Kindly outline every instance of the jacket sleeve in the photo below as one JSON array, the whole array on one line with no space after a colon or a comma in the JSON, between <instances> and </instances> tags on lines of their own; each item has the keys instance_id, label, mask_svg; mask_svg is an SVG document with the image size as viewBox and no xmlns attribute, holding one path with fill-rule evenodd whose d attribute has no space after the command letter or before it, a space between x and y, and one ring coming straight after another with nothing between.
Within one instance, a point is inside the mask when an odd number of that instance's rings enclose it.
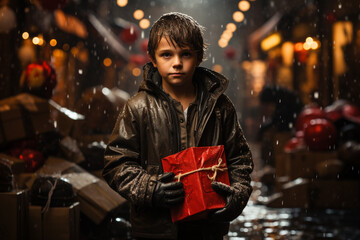
<instances>
[{"instance_id":1,"label":"jacket sleeve","mask_svg":"<svg viewBox=\"0 0 360 240\"><path fill-rule=\"evenodd\" d=\"M252 191L250 174L253 170L253 164L252 155L248 144L238 121L235 109L231 101L226 97L225 98L223 120L222 119L223 125L223 133L224 145L229 173L230 182L231 186L238 190L240 194L241 202L243 208L245 207L248 200Z\"/></svg>"},{"instance_id":2,"label":"jacket sleeve","mask_svg":"<svg viewBox=\"0 0 360 240\"><path fill-rule=\"evenodd\" d=\"M141 166L140 151L140 134L138 113L136 108L127 103L124 107L118 118L109 142L105 150L105 154L104 159L105 163L104 168L102 173L109 186L133 204L138 206L151 205L152 195L155 185L155 181L154 177L147 173L145 169Z\"/></svg>"}]
</instances>

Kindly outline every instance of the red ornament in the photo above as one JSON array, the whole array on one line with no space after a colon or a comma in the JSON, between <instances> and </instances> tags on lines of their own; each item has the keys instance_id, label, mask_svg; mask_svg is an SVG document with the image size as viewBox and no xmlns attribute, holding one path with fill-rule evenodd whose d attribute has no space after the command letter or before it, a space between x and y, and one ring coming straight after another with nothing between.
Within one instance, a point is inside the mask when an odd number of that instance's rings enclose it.
<instances>
[{"instance_id":1,"label":"red ornament","mask_svg":"<svg viewBox=\"0 0 360 240\"><path fill-rule=\"evenodd\" d=\"M341 100L337 100L330 105L326 107L325 107L324 111L327 119L332 120L330 121L335 122L342 118L343 118L343 114L342 110L345 105L348 104L346 100L345 100L339 99Z\"/></svg>"},{"instance_id":2,"label":"red ornament","mask_svg":"<svg viewBox=\"0 0 360 240\"><path fill-rule=\"evenodd\" d=\"M23 160L25 163L25 168L26 172L34 172L42 166L45 161L45 159L42 153L39 151L31 149L23 149L20 154L19 157L19 159Z\"/></svg>"},{"instance_id":3,"label":"red ornament","mask_svg":"<svg viewBox=\"0 0 360 240\"><path fill-rule=\"evenodd\" d=\"M356 106L351 104L347 104L343 106L342 111L343 116L347 119L353 122L360 124L360 109Z\"/></svg>"},{"instance_id":4,"label":"red ornament","mask_svg":"<svg viewBox=\"0 0 360 240\"><path fill-rule=\"evenodd\" d=\"M49 99L52 97L52 92L55 87L57 83L56 74L54 69L44 60L41 64L35 63L29 64L24 72L20 81L20 85L24 90L40 97L43 97Z\"/></svg>"},{"instance_id":5,"label":"red ornament","mask_svg":"<svg viewBox=\"0 0 360 240\"><path fill-rule=\"evenodd\" d=\"M304 133L304 139L310 150L317 151L328 151L334 149L337 139L337 130L334 124L330 121L326 119L322 118L318 118L316 119L312 119L309 123L309 125L305 128Z\"/></svg>"},{"instance_id":6,"label":"red ornament","mask_svg":"<svg viewBox=\"0 0 360 240\"><path fill-rule=\"evenodd\" d=\"M225 49L225 55L227 59L232 60L235 58L236 54L236 49L232 47L229 47Z\"/></svg>"},{"instance_id":7,"label":"red ornament","mask_svg":"<svg viewBox=\"0 0 360 240\"><path fill-rule=\"evenodd\" d=\"M138 29L135 25L131 25L121 31L120 36L121 40L129 45L134 43L138 38L139 34L139 30Z\"/></svg>"},{"instance_id":8,"label":"red ornament","mask_svg":"<svg viewBox=\"0 0 360 240\"><path fill-rule=\"evenodd\" d=\"M284 148L284 152L288 152L287 153L296 151L301 150L306 148L306 144L305 143L304 138L297 137L293 137L285 144Z\"/></svg>"},{"instance_id":9,"label":"red ornament","mask_svg":"<svg viewBox=\"0 0 360 240\"><path fill-rule=\"evenodd\" d=\"M304 109L303 109L296 120L295 127L297 131L303 131L309 124L311 120L318 118L325 118L326 116L324 111L318 107L309 107Z\"/></svg>"},{"instance_id":10,"label":"red ornament","mask_svg":"<svg viewBox=\"0 0 360 240\"><path fill-rule=\"evenodd\" d=\"M137 66L141 66L145 64L148 60L148 58L141 54L133 54L132 56L131 54L129 61L130 63L135 65Z\"/></svg>"}]
</instances>

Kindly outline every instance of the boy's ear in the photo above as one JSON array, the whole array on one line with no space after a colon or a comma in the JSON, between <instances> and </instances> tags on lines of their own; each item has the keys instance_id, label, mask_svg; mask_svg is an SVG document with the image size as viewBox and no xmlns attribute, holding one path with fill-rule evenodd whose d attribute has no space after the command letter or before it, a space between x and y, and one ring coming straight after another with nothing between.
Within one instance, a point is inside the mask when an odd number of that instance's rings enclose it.
<instances>
[{"instance_id":1,"label":"boy's ear","mask_svg":"<svg viewBox=\"0 0 360 240\"><path fill-rule=\"evenodd\" d=\"M149 53L148 56L152 63L154 67L158 67L156 65L156 60L151 57Z\"/></svg>"}]
</instances>

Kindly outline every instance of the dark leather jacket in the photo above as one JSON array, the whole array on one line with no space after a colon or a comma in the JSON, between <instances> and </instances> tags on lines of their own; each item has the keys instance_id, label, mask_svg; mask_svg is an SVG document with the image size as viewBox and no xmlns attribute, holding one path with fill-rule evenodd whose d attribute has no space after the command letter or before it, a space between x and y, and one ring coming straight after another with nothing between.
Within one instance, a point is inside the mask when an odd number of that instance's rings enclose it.
<instances>
[{"instance_id":1,"label":"dark leather jacket","mask_svg":"<svg viewBox=\"0 0 360 240\"><path fill-rule=\"evenodd\" d=\"M129 99L119 116L105 153L105 166L103 172L103 177L114 190L130 201L131 205L131 219L133 236L140 237L167 238L176 238L179 225L171 222L170 211L166 209L157 209L152 206L152 195L158 175L162 173L161 159L189 147L200 146L209 146L224 145L230 180L231 185L242 192L244 201L243 209L251 194L250 177L253 167L252 156L237 119L235 109L228 97L223 94L229 81L221 75L206 68L198 67L194 75L194 82L197 87L197 98L196 103L189 106L187 123L183 121L184 115L179 109L179 103L174 100L161 89L161 78L156 69L150 63L144 66L144 81L140 84L139 92ZM210 232L215 231L225 235L229 226L229 222L217 222L209 220L192 223ZM188 135L183 134L184 128Z\"/></svg>"}]
</instances>

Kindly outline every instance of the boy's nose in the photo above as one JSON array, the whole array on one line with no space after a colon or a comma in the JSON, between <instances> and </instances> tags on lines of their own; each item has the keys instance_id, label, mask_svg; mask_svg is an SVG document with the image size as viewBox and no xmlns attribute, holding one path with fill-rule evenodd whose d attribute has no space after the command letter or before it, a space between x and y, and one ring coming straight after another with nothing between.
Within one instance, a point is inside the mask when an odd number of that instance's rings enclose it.
<instances>
[{"instance_id":1,"label":"boy's nose","mask_svg":"<svg viewBox=\"0 0 360 240\"><path fill-rule=\"evenodd\" d=\"M182 60L180 56L175 56L174 59L173 66L175 67L183 65L182 64Z\"/></svg>"}]
</instances>

